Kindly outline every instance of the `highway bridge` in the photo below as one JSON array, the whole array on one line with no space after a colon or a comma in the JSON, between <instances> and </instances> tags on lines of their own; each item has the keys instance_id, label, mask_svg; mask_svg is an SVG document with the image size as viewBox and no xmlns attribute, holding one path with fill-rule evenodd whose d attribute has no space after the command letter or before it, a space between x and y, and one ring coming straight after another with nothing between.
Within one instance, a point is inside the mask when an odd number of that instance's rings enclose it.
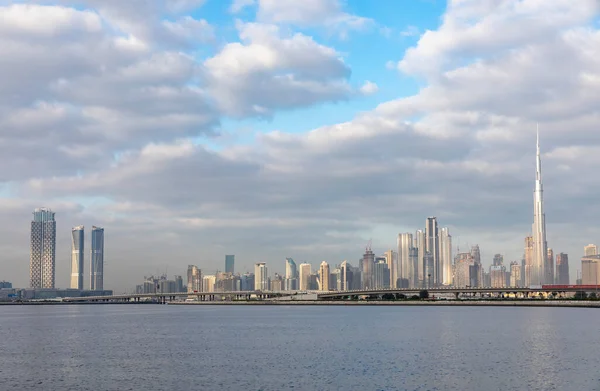
<instances>
[{"instance_id":1,"label":"highway bridge","mask_svg":"<svg viewBox=\"0 0 600 391\"><path fill-rule=\"evenodd\" d=\"M234 292L193 292L171 293L156 293L134 294L127 294L104 296L73 297L63 298L62 302L130 302L153 301L164 303L181 299L191 299L199 301L248 300L261 300L272 299L301 294L300 292L287 291L283 292L240 291Z\"/></svg>"},{"instance_id":2,"label":"highway bridge","mask_svg":"<svg viewBox=\"0 0 600 391\"><path fill-rule=\"evenodd\" d=\"M478 296L491 295L495 296L510 295L520 296L526 298L531 298L537 296L555 293L560 296L567 293L582 292L600 292L600 286L594 286L594 288L574 285L566 286L550 286L532 287L507 287L503 288L485 287L465 287L461 288L455 287L445 287L426 289L430 297L444 295L454 295L456 299L460 296ZM370 299L382 299L384 295L404 295L409 297L413 295L418 295L423 288L398 288L394 289L359 290L339 291L335 291L323 293L317 295L317 300L347 300L362 297L366 297Z\"/></svg>"}]
</instances>

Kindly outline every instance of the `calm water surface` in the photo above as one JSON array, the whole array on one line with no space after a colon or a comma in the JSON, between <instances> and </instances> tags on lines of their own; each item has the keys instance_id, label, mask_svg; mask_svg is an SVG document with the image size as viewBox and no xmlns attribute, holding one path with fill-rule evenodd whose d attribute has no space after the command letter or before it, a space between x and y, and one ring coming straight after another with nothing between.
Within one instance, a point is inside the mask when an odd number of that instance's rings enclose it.
<instances>
[{"instance_id":1,"label":"calm water surface","mask_svg":"<svg viewBox=\"0 0 600 391\"><path fill-rule=\"evenodd\" d=\"M290 390L600 390L600 373L597 368L600 354L599 311L591 309L549 308L411 307L199 306L122 305L74 305L70 306L0 306L0 390Z\"/></svg>"}]
</instances>

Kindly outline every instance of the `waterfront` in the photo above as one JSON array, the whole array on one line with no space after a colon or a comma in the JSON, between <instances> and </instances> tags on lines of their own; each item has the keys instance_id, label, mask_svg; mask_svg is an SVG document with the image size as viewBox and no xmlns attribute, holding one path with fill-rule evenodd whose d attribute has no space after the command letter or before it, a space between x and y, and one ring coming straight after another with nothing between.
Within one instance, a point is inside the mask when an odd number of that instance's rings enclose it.
<instances>
[{"instance_id":1,"label":"waterfront","mask_svg":"<svg viewBox=\"0 0 600 391\"><path fill-rule=\"evenodd\" d=\"M223 306L74 305L70 306L0 306L0 327L3 337L0 343L0 382L6 389L45 390L161 390L168 389L199 390L338 390L548 390L555 389L600 390L600 378L596 372L598 312L592 309L560 308L455 307L311 306Z\"/></svg>"}]
</instances>

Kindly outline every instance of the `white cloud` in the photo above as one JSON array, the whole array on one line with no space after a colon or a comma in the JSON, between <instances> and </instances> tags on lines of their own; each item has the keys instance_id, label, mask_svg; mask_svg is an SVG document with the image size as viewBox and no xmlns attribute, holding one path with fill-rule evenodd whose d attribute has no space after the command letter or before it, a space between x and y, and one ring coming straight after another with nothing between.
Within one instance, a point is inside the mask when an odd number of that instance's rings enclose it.
<instances>
[{"instance_id":1,"label":"white cloud","mask_svg":"<svg viewBox=\"0 0 600 391\"><path fill-rule=\"evenodd\" d=\"M238 28L242 43L229 43L215 56L206 60L204 64L207 70L208 88L223 110L232 115L259 115L268 113L277 108L306 106L322 101L335 101L347 98L351 91L346 79L349 75L349 69L334 49L316 43L312 38L299 33L284 37L277 26L252 23L244 24L240 22Z\"/></svg>"},{"instance_id":2,"label":"white cloud","mask_svg":"<svg viewBox=\"0 0 600 391\"><path fill-rule=\"evenodd\" d=\"M256 0L233 0L229 10L232 13L237 13L241 11L243 9L249 6L256 4Z\"/></svg>"},{"instance_id":3,"label":"white cloud","mask_svg":"<svg viewBox=\"0 0 600 391\"><path fill-rule=\"evenodd\" d=\"M375 93L379 90L377 84L369 81L366 81L360 89L360 92L365 95L370 95Z\"/></svg>"}]
</instances>

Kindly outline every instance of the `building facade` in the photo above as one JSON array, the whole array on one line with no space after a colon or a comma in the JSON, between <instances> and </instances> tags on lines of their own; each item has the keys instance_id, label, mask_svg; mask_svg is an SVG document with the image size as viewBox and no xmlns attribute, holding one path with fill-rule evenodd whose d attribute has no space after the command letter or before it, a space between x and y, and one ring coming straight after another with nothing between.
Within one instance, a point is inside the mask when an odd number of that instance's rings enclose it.
<instances>
[{"instance_id":1,"label":"building facade","mask_svg":"<svg viewBox=\"0 0 600 391\"><path fill-rule=\"evenodd\" d=\"M425 272L429 281L429 287L434 287L439 285L441 281L440 253L438 223L436 217L429 217L426 219L425 236L425 251L429 253L432 258L432 265L426 265L427 269Z\"/></svg>"},{"instance_id":2,"label":"building facade","mask_svg":"<svg viewBox=\"0 0 600 391\"><path fill-rule=\"evenodd\" d=\"M73 228L72 227L71 237L72 241L71 262L71 268L70 289L76 289L83 290L84 253L84 226L78 226Z\"/></svg>"},{"instance_id":3,"label":"building facade","mask_svg":"<svg viewBox=\"0 0 600 391\"><path fill-rule=\"evenodd\" d=\"M310 281L312 272L312 268L310 264L308 263L303 263L299 265L299 290L305 291L310 290Z\"/></svg>"},{"instance_id":4,"label":"building facade","mask_svg":"<svg viewBox=\"0 0 600 391\"><path fill-rule=\"evenodd\" d=\"M513 287L519 287L521 284L522 279L521 272L522 267L521 266L518 262L514 261L510 263L510 286Z\"/></svg>"},{"instance_id":5,"label":"building facade","mask_svg":"<svg viewBox=\"0 0 600 391\"><path fill-rule=\"evenodd\" d=\"M440 230L440 256L441 278L441 284L445 286L449 286L453 284L452 277L453 279L452 266L453 262L452 251L452 237L449 232L449 229L446 227Z\"/></svg>"},{"instance_id":6,"label":"building facade","mask_svg":"<svg viewBox=\"0 0 600 391\"><path fill-rule=\"evenodd\" d=\"M536 164L536 176L534 192L534 219L532 227L533 251L533 259L530 268L529 277L531 285L541 285L546 283L547 274L546 271L548 248L546 238L546 231L543 196L542 171L540 148L539 141L539 131L537 141Z\"/></svg>"},{"instance_id":7,"label":"building facade","mask_svg":"<svg viewBox=\"0 0 600 391\"><path fill-rule=\"evenodd\" d=\"M225 272L227 273L231 273L233 276L234 272L235 256L236 255L226 255L225 258Z\"/></svg>"},{"instance_id":8,"label":"building facade","mask_svg":"<svg viewBox=\"0 0 600 391\"><path fill-rule=\"evenodd\" d=\"M259 262L255 264L254 274L255 276L255 282L254 289L257 291L269 291L268 278L268 274L267 267L265 262Z\"/></svg>"},{"instance_id":9,"label":"building facade","mask_svg":"<svg viewBox=\"0 0 600 391\"><path fill-rule=\"evenodd\" d=\"M90 274L90 290L104 290L103 284L104 258L104 228L93 226L91 233L91 251Z\"/></svg>"},{"instance_id":10,"label":"building facade","mask_svg":"<svg viewBox=\"0 0 600 391\"><path fill-rule=\"evenodd\" d=\"M598 246L597 246L594 244L590 244L584 247L584 256L589 256L598 255Z\"/></svg>"},{"instance_id":11,"label":"building facade","mask_svg":"<svg viewBox=\"0 0 600 391\"><path fill-rule=\"evenodd\" d=\"M55 213L46 208L37 208L33 213L33 220L31 224L30 259L30 287L34 288L55 289L55 271L56 249L56 230Z\"/></svg>"},{"instance_id":12,"label":"building facade","mask_svg":"<svg viewBox=\"0 0 600 391\"><path fill-rule=\"evenodd\" d=\"M581 261L582 267L582 275L581 277L583 285L598 285L600 282L600 255L592 255L588 256L584 256Z\"/></svg>"},{"instance_id":13,"label":"building facade","mask_svg":"<svg viewBox=\"0 0 600 391\"><path fill-rule=\"evenodd\" d=\"M570 285L569 265L568 258L568 254L561 253L556 255L556 271L555 280L557 284L566 285Z\"/></svg>"},{"instance_id":14,"label":"building facade","mask_svg":"<svg viewBox=\"0 0 600 391\"><path fill-rule=\"evenodd\" d=\"M325 260L320 264L319 271L319 290L322 291L328 291L331 289L330 284L330 269L328 264Z\"/></svg>"},{"instance_id":15,"label":"building facade","mask_svg":"<svg viewBox=\"0 0 600 391\"><path fill-rule=\"evenodd\" d=\"M400 233L397 240L398 262L398 271L396 281L392 280L395 285L394 287L400 287L405 286L412 287L415 283L415 275L414 264L412 264L410 256L414 244L413 235L410 233ZM398 278L401 281L398 283Z\"/></svg>"}]
</instances>

